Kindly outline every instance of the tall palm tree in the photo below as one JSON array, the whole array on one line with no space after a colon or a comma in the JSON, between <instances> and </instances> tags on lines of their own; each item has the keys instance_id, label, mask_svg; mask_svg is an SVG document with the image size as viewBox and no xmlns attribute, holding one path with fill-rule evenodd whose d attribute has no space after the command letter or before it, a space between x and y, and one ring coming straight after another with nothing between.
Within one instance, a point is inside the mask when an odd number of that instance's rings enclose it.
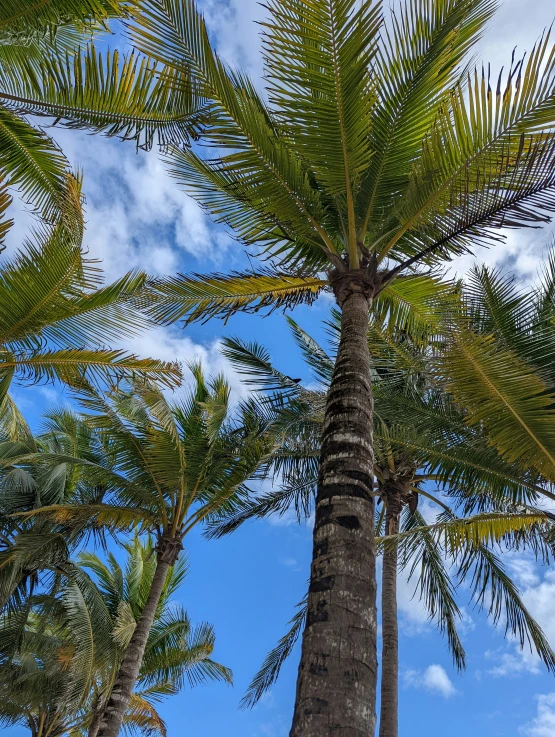
<instances>
[{"instance_id":1,"label":"tall palm tree","mask_svg":"<svg viewBox=\"0 0 555 737\"><path fill-rule=\"evenodd\" d=\"M307 621L303 636L292 737L373 734L375 720L376 638L372 407L367 331L369 303L396 278L417 265L432 265L496 239L499 226L521 227L544 222L555 207L554 184L555 60L547 33L526 60L515 62L495 89L478 73L465 75L464 58L496 8L493 0L424 0L399 6L384 25L381 3L337 0L271 0L263 35L267 104L246 75L230 70L210 46L206 29L192 2L177 0L146 0L130 31L135 46L169 68L189 65L213 104L210 125L202 134L210 152L174 149L167 160L172 174L209 213L232 228L242 242L271 260L272 269L238 274L172 278L159 286L164 299L156 315L169 322L184 317L194 319L312 302L322 290L331 290L342 313L341 339L329 393L322 440Z\"/></svg>"},{"instance_id":2,"label":"tall palm tree","mask_svg":"<svg viewBox=\"0 0 555 737\"><path fill-rule=\"evenodd\" d=\"M264 463L275 447L275 439L254 417L238 423L233 422L229 404L230 388L221 375L207 383L199 366L193 366L194 387L184 400L170 404L157 386L137 381L125 389L124 384L106 396L83 384L81 401L87 413L84 420L93 431L95 458L86 458L86 448L75 453L51 452L48 457L53 465L64 463L82 469L92 487L103 486L104 495L101 503L77 504L57 504L23 513L24 518L47 516L61 523L79 525L83 523L113 531L128 530L136 525L155 536L156 566L143 609L125 652L99 727L98 737L117 737L138 676L150 633L168 573L177 561L187 534L195 527L221 512L234 498L249 494L245 483ZM45 462L46 456L42 453L21 455L19 463Z\"/></svg>"},{"instance_id":3,"label":"tall palm tree","mask_svg":"<svg viewBox=\"0 0 555 737\"><path fill-rule=\"evenodd\" d=\"M5 726L21 723L29 728L34 737L58 737L68 733L93 737L97 731L104 701L112 686L118 665L145 602L145 594L155 569L151 545L143 545L137 537L127 547L127 564L123 570L110 554L106 563L93 553L81 555L80 566L95 571L98 586L74 564L67 564L67 576L54 597L35 595L3 616L0 626L0 671L2 675L0 720ZM179 691L186 682L193 686L207 679L230 680L230 671L211 659L215 640L212 626L204 624L192 629L187 613L171 603L171 597L186 575L186 565L180 564L169 572L148 642L138 684L124 717L124 727L150 734L166 735L165 725L156 709L156 702Z\"/></svg>"},{"instance_id":4,"label":"tall palm tree","mask_svg":"<svg viewBox=\"0 0 555 737\"><path fill-rule=\"evenodd\" d=\"M443 563L441 551L451 557L457 579L473 575L474 594L482 606L491 580L495 580L501 599L490 604L490 612L504 613L515 635L532 642L549 667L553 666L553 654L538 626L525 609L514 586L490 545L475 540L465 549L445 547L433 524L430 528L416 509L421 494L438 503L443 513L439 519L449 525L474 525L472 516L457 522L457 515L441 500L420 487L428 481L437 484L468 507L506 511L529 508L548 489L538 485L546 481L532 469L524 469L505 461L488 447L488 440L478 432L469 432L465 417L437 387L438 379L430 369L430 345L442 343L436 325L425 325L426 305L410 303L409 294L404 295L404 310L376 303L369 329L375 399L375 456L376 494L384 504L376 526L377 534L397 537L401 515L405 507L404 528L411 544L403 544L402 567L415 572L420 565L419 589L432 618L437 618L441 630L446 632L457 666L464 666L464 652L455 627L459 613L450 577ZM248 518L283 512L293 504L301 514L308 514L317 481L316 463L323 414L325 386L332 376L333 360L303 331L290 320L296 340L323 387L321 393L306 390L272 367L267 353L260 346L227 339L224 352L241 372L250 374L250 382L271 392L270 402L282 416L288 439L277 451L278 463L275 470L283 477L285 488L243 505L215 527L215 532L229 531ZM397 734L398 653L397 592L398 551L396 543L383 545L382 592L382 658L380 735L392 737ZM303 624L307 607L302 607L292 621L292 629L270 653L243 701L251 707L276 678L284 658L289 654ZM514 296L503 289L511 280L496 280L496 275L481 271L482 286L496 284L506 299L506 314L514 307ZM407 317L407 306L421 322L417 342L411 339ZM533 531L528 543L544 552L544 527ZM339 329L339 316L330 326L335 337ZM534 305L532 295L522 295L522 302ZM432 326L433 342L423 338ZM478 287L474 284L473 299L478 301ZM502 294L495 304L501 312Z\"/></svg>"},{"instance_id":5,"label":"tall palm tree","mask_svg":"<svg viewBox=\"0 0 555 737\"><path fill-rule=\"evenodd\" d=\"M304 635L292 736L372 734L375 720L376 656L374 501L372 493L373 441L372 397L366 336L369 302L417 265L429 266L498 239L500 227L518 228L547 222L555 206L554 185L555 59L547 32L526 59L511 62L505 77L491 83L486 73L472 72L464 60L497 6L496 0L420 0L398 6L385 23L380 0L270 0L263 35L267 103L246 74L231 70L212 48L206 27L192 0L140 0L140 10L128 24L133 46L163 67L165 73L190 74L193 91L204 100L209 114L200 133L210 152L170 146L168 161L171 173L209 213L232 228L240 241L271 261L271 268L243 273L177 277L159 283L161 301L154 314L161 320L200 319L312 302L322 290L332 291L342 312L341 340L330 390L322 444L308 616Z\"/></svg>"}]
</instances>

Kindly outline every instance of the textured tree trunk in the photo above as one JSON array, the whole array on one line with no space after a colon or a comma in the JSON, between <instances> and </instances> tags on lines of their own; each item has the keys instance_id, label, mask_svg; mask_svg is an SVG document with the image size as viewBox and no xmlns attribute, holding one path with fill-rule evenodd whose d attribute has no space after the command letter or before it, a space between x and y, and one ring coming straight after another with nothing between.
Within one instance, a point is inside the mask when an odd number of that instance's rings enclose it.
<instances>
[{"instance_id":1,"label":"textured tree trunk","mask_svg":"<svg viewBox=\"0 0 555 737\"><path fill-rule=\"evenodd\" d=\"M100 727L104 711L100 706L97 706L94 711L93 718L89 727L87 735L89 737L97 737Z\"/></svg>"},{"instance_id":2,"label":"textured tree trunk","mask_svg":"<svg viewBox=\"0 0 555 737\"><path fill-rule=\"evenodd\" d=\"M148 599L125 653L109 699L104 710L101 724L98 733L98 737L118 737L139 673L147 642L169 569L173 566L178 556L181 546L177 541L171 540L159 549L156 570L152 581Z\"/></svg>"},{"instance_id":3,"label":"textured tree trunk","mask_svg":"<svg viewBox=\"0 0 555 737\"><path fill-rule=\"evenodd\" d=\"M335 292L342 310L341 337L334 373L328 396L323 432L313 540L313 554L306 625L304 630L291 737L373 737L375 729L375 706L377 671L376 648L376 602L372 436L373 408L367 337L369 308L363 280L344 275L341 295Z\"/></svg>"},{"instance_id":4,"label":"textured tree trunk","mask_svg":"<svg viewBox=\"0 0 555 737\"><path fill-rule=\"evenodd\" d=\"M388 547L384 549L383 558L382 581L382 651L381 674L381 695L379 737L398 737L398 625L397 602L397 577L398 555L397 547ZM390 503L383 502L387 504L386 513L386 535L396 535L399 530L399 518L400 504L398 510Z\"/></svg>"}]
</instances>

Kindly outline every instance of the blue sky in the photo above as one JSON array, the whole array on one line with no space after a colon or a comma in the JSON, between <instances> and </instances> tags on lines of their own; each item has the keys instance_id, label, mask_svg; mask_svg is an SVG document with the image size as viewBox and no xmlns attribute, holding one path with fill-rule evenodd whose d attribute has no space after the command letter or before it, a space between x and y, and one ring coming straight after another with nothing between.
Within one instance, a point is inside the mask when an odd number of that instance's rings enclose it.
<instances>
[{"instance_id":1,"label":"blue sky","mask_svg":"<svg viewBox=\"0 0 555 737\"><path fill-rule=\"evenodd\" d=\"M238 702L265 654L281 636L297 602L303 597L309 570L312 531L287 518L250 524L225 540L208 542L195 535L189 540L190 574L177 599L186 606L193 621L205 620L214 624L217 635L216 659L235 670L235 688L214 684L187 691L160 706L172 737L283 737L289 732L299 651L293 653L271 694L251 712L238 711ZM466 606L462 629L469 665L465 674L454 671L445 643L413 595L414 583L399 582L401 643L400 735L444 736L447 727L451 737L472 733L475 737L555 737L555 681L535 659L504 639L502 627L494 629L485 616ZM87 243L91 255L102 259L109 279L137 266L155 273L241 269L247 264L238 247L223 228L213 226L165 173L155 154L136 153L133 146L60 129L54 133L72 162L84 168L87 203ZM276 364L289 374L310 380L281 315L275 314L265 319L255 316L235 316L225 327L219 321L182 329L160 329L139 337L130 347L139 354L186 361L200 357L208 371L230 370L218 352L219 337L233 334L260 341L269 348ZM507 0L479 47L479 56L492 63L494 69L509 61L513 46L528 50L545 25L552 22L553 4L544 0ZM264 12L254 0L206 0L203 4L211 30L224 57L259 76L258 29L251 20ZM507 562L520 585L527 605L555 644L555 570L550 571L525 558L508 557ZM478 253L479 260L507 268L527 281L533 280L551 236L550 232L512 233L506 245ZM67 400L56 387L18 388L13 393L29 420L37 427L42 409ZM318 338L331 303L321 299L316 305L296 311L295 318ZM19 244L29 221L21 217L11 233L10 248ZM467 257L456 262L456 270L463 274L473 260ZM244 391L236 374L229 373L237 397ZM12 737L26 734L21 728L6 731ZM460 591L461 603L468 604L468 592Z\"/></svg>"}]
</instances>

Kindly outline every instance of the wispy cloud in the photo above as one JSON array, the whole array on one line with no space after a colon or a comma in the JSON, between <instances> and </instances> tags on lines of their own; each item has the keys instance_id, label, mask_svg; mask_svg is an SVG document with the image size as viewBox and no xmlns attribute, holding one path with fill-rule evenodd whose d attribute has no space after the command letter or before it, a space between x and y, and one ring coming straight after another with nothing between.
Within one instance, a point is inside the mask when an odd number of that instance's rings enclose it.
<instances>
[{"instance_id":1,"label":"wispy cloud","mask_svg":"<svg viewBox=\"0 0 555 737\"><path fill-rule=\"evenodd\" d=\"M546 694L538 695L537 700L537 713L534 719L529 723L520 728L520 733L529 737L554 737L555 733L555 692Z\"/></svg>"}]
</instances>

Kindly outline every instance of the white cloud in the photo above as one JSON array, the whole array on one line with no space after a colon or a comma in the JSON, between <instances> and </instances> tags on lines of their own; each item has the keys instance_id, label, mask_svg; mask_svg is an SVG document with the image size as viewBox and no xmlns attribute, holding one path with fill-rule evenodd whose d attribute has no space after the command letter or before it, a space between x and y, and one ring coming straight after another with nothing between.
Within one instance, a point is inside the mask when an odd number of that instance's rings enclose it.
<instances>
[{"instance_id":1,"label":"white cloud","mask_svg":"<svg viewBox=\"0 0 555 737\"><path fill-rule=\"evenodd\" d=\"M184 371L184 386L190 385L192 377L187 369L187 365L193 362L200 362L207 377L220 373L224 374L232 390L232 400L236 402L248 395L249 390L241 380L239 375L221 354L220 349L220 342L216 340L207 344L200 344L196 343L182 333L176 328L156 327L121 345L141 357L154 357L161 360L170 361L177 361L182 364Z\"/></svg>"},{"instance_id":2,"label":"white cloud","mask_svg":"<svg viewBox=\"0 0 555 737\"><path fill-rule=\"evenodd\" d=\"M520 729L521 734L531 737L555 737L555 693L550 693L537 696L537 715L532 721Z\"/></svg>"},{"instance_id":3,"label":"white cloud","mask_svg":"<svg viewBox=\"0 0 555 737\"><path fill-rule=\"evenodd\" d=\"M444 668L438 664L432 664L423 671L419 670L408 670L403 675L403 681L406 686L420 689L439 694L445 698L449 698L455 695L457 691Z\"/></svg>"},{"instance_id":4,"label":"white cloud","mask_svg":"<svg viewBox=\"0 0 555 737\"><path fill-rule=\"evenodd\" d=\"M521 597L526 608L542 629L551 646L555 646L555 621L552 614L555 607L555 571L547 570L542 577L540 568L532 559L517 555L508 557L506 562L509 572L521 589ZM486 673L494 677L508 677L524 675L538 675L544 672L544 666L536 652L531 650L527 643L522 649L518 640L513 637L509 637L508 647L486 651L485 658L493 664L486 669Z\"/></svg>"},{"instance_id":5,"label":"white cloud","mask_svg":"<svg viewBox=\"0 0 555 737\"><path fill-rule=\"evenodd\" d=\"M486 670L487 675L497 678L517 676L522 674L535 675L539 674L541 670L541 664L539 658L528 650L521 649L519 643L513 641L514 650L507 652L502 649L485 651L484 657L495 664Z\"/></svg>"}]
</instances>

